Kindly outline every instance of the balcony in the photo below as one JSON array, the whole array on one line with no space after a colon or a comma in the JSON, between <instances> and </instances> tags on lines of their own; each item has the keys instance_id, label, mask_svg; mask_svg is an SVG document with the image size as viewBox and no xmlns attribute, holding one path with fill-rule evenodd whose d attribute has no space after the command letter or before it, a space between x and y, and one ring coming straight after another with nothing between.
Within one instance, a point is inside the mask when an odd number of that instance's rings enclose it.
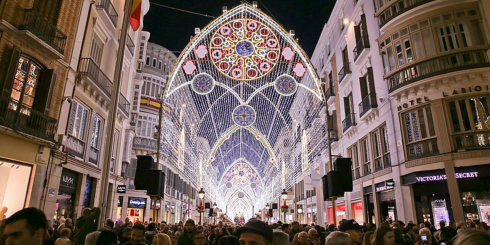
<instances>
[{"instance_id":1,"label":"balcony","mask_svg":"<svg viewBox=\"0 0 490 245\"><path fill-rule=\"evenodd\" d=\"M357 125L355 119L355 113L351 113L351 114L346 115L345 119L342 122L342 126L344 134L349 128L350 128Z\"/></svg>"},{"instance_id":2,"label":"balcony","mask_svg":"<svg viewBox=\"0 0 490 245\"><path fill-rule=\"evenodd\" d=\"M342 82L345 77L349 74L351 74L350 65L350 63L346 63L348 64L344 64L344 65L338 74L339 80L339 85Z\"/></svg>"},{"instance_id":3,"label":"balcony","mask_svg":"<svg viewBox=\"0 0 490 245\"><path fill-rule=\"evenodd\" d=\"M127 47L132 56L134 56L134 53L135 45L133 41L129 35L126 38L126 49Z\"/></svg>"},{"instance_id":4,"label":"balcony","mask_svg":"<svg viewBox=\"0 0 490 245\"><path fill-rule=\"evenodd\" d=\"M388 84L390 93L402 87L433 76L439 75L461 70L488 67L490 66L486 52L486 50L472 50L474 51L469 51L451 54L449 55L441 56L411 65L388 76L386 80Z\"/></svg>"},{"instance_id":5,"label":"balcony","mask_svg":"<svg viewBox=\"0 0 490 245\"><path fill-rule=\"evenodd\" d=\"M155 151L157 150L157 140L153 139L146 138L140 137L134 137L133 142L133 148L139 148Z\"/></svg>"},{"instance_id":6,"label":"balcony","mask_svg":"<svg viewBox=\"0 0 490 245\"><path fill-rule=\"evenodd\" d=\"M354 61L356 61L365 49L370 48L370 46L368 42L366 45L364 40L368 40L368 39L367 35L366 37L361 37L358 41L356 45L356 46L353 51L354 57Z\"/></svg>"},{"instance_id":7,"label":"balcony","mask_svg":"<svg viewBox=\"0 0 490 245\"><path fill-rule=\"evenodd\" d=\"M326 91L326 98L328 102L332 96L333 98L335 95L334 87L332 86L330 86Z\"/></svg>"},{"instance_id":8,"label":"balcony","mask_svg":"<svg viewBox=\"0 0 490 245\"><path fill-rule=\"evenodd\" d=\"M24 106L10 100L10 90L4 90L3 95L0 99L0 125L13 129L14 131L18 131L49 141L54 142L54 137L56 133L57 120L43 113ZM28 111L27 115L19 111Z\"/></svg>"},{"instance_id":9,"label":"balcony","mask_svg":"<svg viewBox=\"0 0 490 245\"><path fill-rule=\"evenodd\" d=\"M118 104L118 108L127 116L125 117L129 117L130 103L122 94L120 94Z\"/></svg>"},{"instance_id":10,"label":"balcony","mask_svg":"<svg viewBox=\"0 0 490 245\"><path fill-rule=\"evenodd\" d=\"M105 13L106 13L114 27L116 27L117 23L118 15L116 10L110 0L99 0L96 6L97 9L103 9Z\"/></svg>"},{"instance_id":11,"label":"balcony","mask_svg":"<svg viewBox=\"0 0 490 245\"><path fill-rule=\"evenodd\" d=\"M71 155L81 159L84 159L85 151L85 142L71 135L68 135L67 140L66 146L67 146L68 153Z\"/></svg>"},{"instance_id":12,"label":"balcony","mask_svg":"<svg viewBox=\"0 0 490 245\"><path fill-rule=\"evenodd\" d=\"M439 153L437 142L437 138L431 138L433 139L429 139L409 144L406 145L407 159L408 161L426 157L436 155L440 154Z\"/></svg>"},{"instance_id":13,"label":"balcony","mask_svg":"<svg viewBox=\"0 0 490 245\"><path fill-rule=\"evenodd\" d=\"M90 146L89 159L88 161L96 166L98 166L99 160L99 153L100 153L99 149L96 148L92 146Z\"/></svg>"},{"instance_id":14,"label":"balcony","mask_svg":"<svg viewBox=\"0 0 490 245\"><path fill-rule=\"evenodd\" d=\"M25 12L25 16L23 21L18 30L23 30L27 31L31 33L62 55L63 55L67 39L66 35L56 28L56 26L51 23L45 18L39 14L36 10L32 9L26 9Z\"/></svg>"},{"instance_id":15,"label":"balcony","mask_svg":"<svg viewBox=\"0 0 490 245\"><path fill-rule=\"evenodd\" d=\"M78 69L79 74L82 76L90 78L102 91L104 93L109 97L107 98L111 98L111 90L113 85L109 78L108 78L94 61L90 58L82 58L80 61Z\"/></svg>"},{"instance_id":16,"label":"balcony","mask_svg":"<svg viewBox=\"0 0 490 245\"><path fill-rule=\"evenodd\" d=\"M479 132L474 132L462 134L453 135L453 140L456 150L468 150L483 149L490 148L490 131L483 131Z\"/></svg>"},{"instance_id":17,"label":"balcony","mask_svg":"<svg viewBox=\"0 0 490 245\"><path fill-rule=\"evenodd\" d=\"M377 108L378 107L376 99L376 93L371 93L364 97L359 105L359 109L360 117L361 117L367 112L373 108Z\"/></svg>"},{"instance_id":18,"label":"balcony","mask_svg":"<svg viewBox=\"0 0 490 245\"><path fill-rule=\"evenodd\" d=\"M390 21L400 15L410 10L426 3L434 1L435 0L399 0L385 8L382 12L377 15L378 19L379 26L380 28L382 27Z\"/></svg>"}]
</instances>

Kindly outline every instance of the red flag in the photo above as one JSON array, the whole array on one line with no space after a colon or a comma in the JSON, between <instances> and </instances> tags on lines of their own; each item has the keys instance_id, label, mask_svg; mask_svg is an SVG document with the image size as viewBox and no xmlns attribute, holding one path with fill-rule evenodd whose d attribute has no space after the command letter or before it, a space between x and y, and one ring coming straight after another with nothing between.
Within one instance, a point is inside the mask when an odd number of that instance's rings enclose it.
<instances>
[{"instance_id":1,"label":"red flag","mask_svg":"<svg viewBox=\"0 0 490 245\"><path fill-rule=\"evenodd\" d=\"M142 0L133 0L130 13L129 22L129 23L134 31L135 31L140 27L141 15L141 10Z\"/></svg>"}]
</instances>

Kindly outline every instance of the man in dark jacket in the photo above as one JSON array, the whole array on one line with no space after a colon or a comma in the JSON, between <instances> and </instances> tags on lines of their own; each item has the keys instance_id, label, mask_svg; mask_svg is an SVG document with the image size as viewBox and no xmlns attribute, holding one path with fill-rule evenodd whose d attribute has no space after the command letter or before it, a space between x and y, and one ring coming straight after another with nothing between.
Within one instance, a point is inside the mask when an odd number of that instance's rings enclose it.
<instances>
[{"instance_id":1,"label":"man in dark jacket","mask_svg":"<svg viewBox=\"0 0 490 245\"><path fill-rule=\"evenodd\" d=\"M87 208L83 209L81 217L77 219L77 221L75 225L76 227L76 232L74 236L73 245L84 245L85 243L85 238L87 234L96 230L96 223L100 215L100 208L96 207L92 208L94 209Z\"/></svg>"},{"instance_id":2,"label":"man in dark jacket","mask_svg":"<svg viewBox=\"0 0 490 245\"><path fill-rule=\"evenodd\" d=\"M185 224L184 227L184 233L178 237L178 245L193 245L193 242L192 237L196 230L196 228L194 220L190 219L188 219Z\"/></svg>"}]
</instances>

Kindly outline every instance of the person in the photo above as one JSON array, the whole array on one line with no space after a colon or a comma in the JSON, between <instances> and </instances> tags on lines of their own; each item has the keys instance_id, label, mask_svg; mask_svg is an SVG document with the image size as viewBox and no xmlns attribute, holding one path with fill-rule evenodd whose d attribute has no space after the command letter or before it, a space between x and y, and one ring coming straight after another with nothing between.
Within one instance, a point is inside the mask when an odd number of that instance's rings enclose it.
<instances>
[{"instance_id":1,"label":"person","mask_svg":"<svg viewBox=\"0 0 490 245\"><path fill-rule=\"evenodd\" d=\"M104 225L104 229L105 228L109 230L114 230L114 221L110 219L107 219Z\"/></svg>"},{"instance_id":2,"label":"person","mask_svg":"<svg viewBox=\"0 0 490 245\"><path fill-rule=\"evenodd\" d=\"M302 231L296 234L297 237L296 242L294 245L311 245L311 242L310 244L308 233L304 231ZM293 240L295 240L294 238Z\"/></svg>"},{"instance_id":3,"label":"person","mask_svg":"<svg viewBox=\"0 0 490 245\"><path fill-rule=\"evenodd\" d=\"M300 232L300 226L298 221L293 221L291 224L291 230L289 234L290 243L291 241L292 243L292 241L296 234Z\"/></svg>"},{"instance_id":4,"label":"person","mask_svg":"<svg viewBox=\"0 0 490 245\"><path fill-rule=\"evenodd\" d=\"M220 237L218 245L239 245L240 243L237 237L236 236L228 235L226 236Z\"/></svg>"},{"instance_id":5,"label":"person","mask_svg":"<svg viewBox=\"0 0 490 245\"><path fill-rule=\"evenodd\" d=\"M193 243L191 236L195 233L196 228L194 220L190 219L188 219L185 224L184 227L184 231L178 238L178 245L192 245Z\"/></svg>"},{"instance_id":6,"label":"person","mask_svg":"<svg viewBox=\"0 0 490 245\"><path fill-rule=\"evenodd\" d=\"M313 245L321 245L321 241L320 236L318 232L315 228L312 228L308 230L308 235L310 240Z\"/></svg>"},{"instance_id":7,"label":"person","mask_svg":"<svg viewBox=\"0 0 490 245\"><path fill-rule=\"evenodd\" d=\"M285 223L281 226L281 230L285 233L288 234L288 238L291 231L290 225L286 223Z\"/></svg>"},{"instance_id":8,"label":"person","mask_svg":"<svg viewBox=\"0 0 490 245\"><path fill-rule=\"evenodd\" d=\"M351 243L354 244L358 244L358 245L362 244L362 240L363 236L362 231L362 227L353 219L349 219L351 220L346 220L340 224L340 225L338 230L349 234L351 239Z\"/></svg>"},{"instance_id":9,"label":"person","mask_svg":"<svg viewBox=\"0 0 490 245\"><path fill-rule=\"evenodd\" d=\"M111 230L107 229L101 232L97 240L97 241L96 245L118 245L118 237L117 233Z\"/></svg>"},{"instance_id":10,"label":"person","mask_svg":"<svg viewBox=\"0 0 490 245\"><path fill-rule=\"evenodd\" d=\"M419 233L421 240L416 243L416 245L425 245L425 244L429 245L436 244L436 242L434 238L433 239L431 231L429 228L425 227L421 229L420 228Z\"/></svg>"},{"instance_id":11,"label":"person","mask_svg":"<svg viewBox=\"0 0 490 245\"><path fill-rule=\"evenodd\" d=\"M71 230L68 228L63 228L59 233L60 237L55 241L54 245L72 245L72 243L70 239L71 234Z\"/></svg>"},{"instance_id":12,"label":"person","mask_svg":"<svg viewBox=\"0 0 490 245\"><path fill-rule=\"evenodd\" d=\"M74 236L73 243L75 245L84 245L87 234L96 230L96 220L99 218L100 214L100 208L96 207L92 208L94 209L87 208L83 209L81 217L77 219L75 227L76 227L76 232Z\"/></svg>"},{"instance_id":13,"label":"person","mask_svg":"<svg viewBox=\"0 0 490 245\"><path fill-rule=\"evenodd\" d=\"M165 234L159 233L161 234L156 234L153 238L151 245L172 245L171 238L166 234Z\"/></svg>"},{"instance_id":14,"label":"person","mask_svg":"<svg viewBox=\"0 0 490 245\"><path fill-rule=\"evenodd\" d=\"M362 242L362 245L372 245L372 241L374 236L374 231L370 230L369 230L365 232L364 235Z\"/></svg>"},{"instance_id":15,"label":"person","mask_svg":"<svg viewBox=\"0 0 490 245\"><path fill-rule=\"evenodd\" d=\"M383 225L376 229L374 233L374 237L372 243L374 245L394 245L395 243L395 236L394 231L391 227L384 225Z\"/></svg>"},{"instance_id":16,"label":"person","mask_svg":"<svg viewBox=\"0 0 490 245\"><path fill-rule=\"evenodd\" d=\"M349 234L344 232L338 231L333 231L327 236L326 241L326 245L351 245L352 243L351 239Z\"/></svg>"},{"instance_id":17,"label":"person","mask_svg":"<svg viewBox=\"0 0 490 245\"><path fill-rule=\"evenodd\" d=\"M132 228L128 227L127 227L121 232L120 236L120 240L119 238L121 244L122 244L126 243L130 241L131 237Z\"/></svg>"},{"instance_id":18,"label":"person","mask_svg":"<svg viewBox=\"0 0 490 245\"><path fill-rule=\"evenodd\" d=\"M158 233L156 227L157 224L153 222L151 222L147 227L147 229L145 233L145 239L147 244L152 243L153 237Z\"/></svg>"},{"instance_id":19,"label":"person","mask_svg":"<svg viewBox=\"0 0 490 245\"><path fill-rule=\"evenodd\" d=\"M282 231L274 231L273 234L273 245L290 245L289 236L288 234ZM285 225L284 223L283 226Z\"/></svg>"},{"instance_id":20,"label":"person","mask_svg":"<svg viewBox=\"0 0 490 245\"><path fill-rule=\"evenodd\" d=\"M454 241L453 245L486 245L490 244L490 234L484 231L476 229L469 229L467 230L463 230L459 232L455 240Z\"/></svg>"},{"instance_id":21,"label":"person","mask_svg":"<svg viewBox=\"0 0 490 245\"><path fill-rule=\"evenodd\" d=\"M193 245L204 245L206 242L206 238L204 232L201 230L196 230L192 236L192 239Z\"/></svg>"},{"instance_id":22,"label":"person","mask_svg":"<svg viewBox=\"0 0 490 245\"><path fill-rule=\"evenodd\" d=\"M101 232L99 231L96 231L89 233L86 237L85 241L85 245L96 245L97 243L98 238Z\"/></svg>"},{"instance_id":23,"label":"person","mask_svg":"<svg viewBox=\"0 0 490 245\"><path fill-rule=\"evenodd\" d=\"M138 223L132 226L134 227L132 228L130 241L122 245L146 245L145 241L144 243L145 238L144 235L145 231L145 227L140 223Z\"/></svg>"},{"instance_id":24,"label":"person","mask_svg":"<svg viewBox=\"0 0 490 245\"><path fill-rule=\"evenodd\" d=\"M221 236L220 235L220 229L219 227L215 227L213 230L212 234L208 237L209 241L209 244L212 245L218 245L219 240Z\"/></svg>"},{"instance_id":25,"label":"person","mask_svg":"<svg viewBox=\"0 0 490 245\"><path fill-rule=\"evenodd\" d=\"M49 227L46 216L43 211L33 207L20 210L9 217L5 220L4 236L6 236L6 244L11 245L23 245L27 244L32 245L42 245L44 237Z\"/></svg>"},{"instance_id":26,"label":"person","mask_svg":"<svg viewBox=\"0 0 490 245\"><path fill-rule=\"evenodd\" d=\"M268 245L272 244L273 238L273 231L271 227L266 223L259 220L249 220L245 225L241 227L236 230L241 245Z\"/></svg>"}]
</instances>

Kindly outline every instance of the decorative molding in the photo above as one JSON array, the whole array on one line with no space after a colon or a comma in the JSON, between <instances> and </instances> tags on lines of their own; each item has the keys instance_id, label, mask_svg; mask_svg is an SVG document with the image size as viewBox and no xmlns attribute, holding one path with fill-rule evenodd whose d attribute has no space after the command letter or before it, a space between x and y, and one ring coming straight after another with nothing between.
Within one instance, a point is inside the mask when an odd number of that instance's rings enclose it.
<instances>
[{"instance_id":1,"label":"decorative molding","mask_svg":"<svg viewBox=\"0 0 490 245\"><path fill-rule=\"evenodd\" d=\"M404 163L406 168L410 168L429 164L455 160L466 159L478 158L485 157L489 157L490 155L490 150L485 149L485 150L462 151L460 152L450 153L422 158L410 161L408 161Z\"/></svg>"}]
</instances>

